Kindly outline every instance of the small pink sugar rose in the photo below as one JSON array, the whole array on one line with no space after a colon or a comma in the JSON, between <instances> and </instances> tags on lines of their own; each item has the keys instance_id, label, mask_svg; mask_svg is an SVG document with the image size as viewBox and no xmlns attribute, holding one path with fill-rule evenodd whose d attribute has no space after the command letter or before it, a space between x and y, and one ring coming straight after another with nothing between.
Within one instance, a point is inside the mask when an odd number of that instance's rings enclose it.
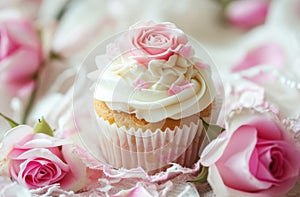
<instances>
[{"instance_id":1,"label":"small pink sugar rose","mask_svg":"<svg viewBox=\"0 0 300 197\"><path fill-rule=\"evenodd\" d=\"M131 48L132 58L144 65L147 65L149 61L154 60L152 59L167 60L175 53L181 53L189 56L190 52L190 47L184 48L182 47L189 41L186 35L172 23L165 23L157 24L151 21L147 22L140 22L132 26L129 31L130 41L132 46Z\"/></svg>"},{"instance_id":2,"label":"small pink sugar rose","mask_svg":"<svg viewBox=\"0 0 300 197\"><path fill-rule=\"evenodd\" d=\"M20 125L10 130L4 138L1 150L2 154L2 161L7 161L7 170L12 178L20 184L32 189L38 188L57 183L60 183L62 188L66 189L70 189L70 186L74 185L78 180L79 175L74 176L70 176L70 174L75 173L74 168L79 164L73 163L67 163L64 158L62 151L62 148L68 144L69 142L41 133L33 133L33 129L31 127L24 125ZM5 174L5 172L1 172L1 174ZM68 161L72 161L69 158Z\"/></svg>"},{"instance_id":3,"label":"small pink sugar rose","mask_svg":"<svg viewBox=\"0 0 300 197\"><path fill-rule=\"evenodd\" d=\"M181 85L178 85L173 83L168 90L168 95L171 96L177 94L186 89L191 88L193 87L193 83L189 83L187 82Z\"/></svg>"},{"instance_id":4,"label":"small pink sugar rose","mask_svg":"<svg viewBox=\"0 0 300 197\"><path fill-rule=\"evenodd\" d=\"M139 90L143 89L147 89L149 87L149 83L148 82L141 79L138 79L135 84L135 88Z\"/></svg>"},{"instance_id":5,"label":"small pink sugar rose","mask_svg":"<svg viewBox=\"0 0 300 197\"><path fill-rule=\"evenodd\" d=\"M6 85L9 92L13 95L23 96L27 96L31 92L35 86L34 76L38 69L42 59L41 56L41 50L40 41L37 33L32 23L24 18L16 17L12 18L8 17L4 17L5 13L0 16L0 83Z\"/></svg>"},{"instance_id":6,"label":"small pink sugar rose","mask_svg":"<svg viewBox=\"0 0 300 197\"><path fill-rule=\"evenodd\" d=\"M247 30L263 24L265 23L267 15L268 15L269 7L269 1L267 0L235 0L237 1L232 1L226 9L225 13L227 18L230 23L239 28Z\"/></svg>"},{"instance_id":7,"label":"small pink sugar rose","mask_svg":"<svg viewBox=\"0 0 300 197\"><path fill-rule=\"evenodd\" d=\"M214 192L218 196L280 196L286 194L295 184L299 177L300 165L300 152L299 148L282 127L277 119L270 114L266 113L264 114L248 110L244 110L234 115L228 124L227 130L207 146L201 157L201 161L204 166L209 166L209 170L208 181L212 187Z\"/></svg>"}]
</instances>

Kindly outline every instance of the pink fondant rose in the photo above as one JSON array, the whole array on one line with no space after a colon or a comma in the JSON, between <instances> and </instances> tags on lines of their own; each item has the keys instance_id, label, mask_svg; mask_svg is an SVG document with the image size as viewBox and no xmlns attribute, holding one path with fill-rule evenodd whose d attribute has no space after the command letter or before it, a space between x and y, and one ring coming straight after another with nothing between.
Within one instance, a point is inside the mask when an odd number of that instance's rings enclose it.
<instances>
[{"instance_id":1,"label":"pink fondant rose","mask_svg":"<svg viewBox=\"0 0 300 197\"><path fill-rule=\"evenodd\" d=\"M208 180L214 191L217 196L280 196L288 192L294 185L299 177L300 161L300 153L299 149L287 134L285 130L282 128L277 119L269 114L256 112L248 110L241 110L243 111L234 116L228 124L227 130L207 146L201 158L203 166L209 166L209 171Z\"/></svg>"},{"instance_id":2,"label":"pink fondant rose","mask_svg":"<svg viewBox=\"0 0 300 197\"><path fill-rule=\"evenodd\" d=\"M8 158L7 170L12 178L20 184L26 186L31 189L37 188L60 182L61 187L68 190L77 180L73 178L79 176L72 176L72 169L78 164L65 161L64 157L61 150L63 146L68 144L66 141L52 137L42 133L33 133L33 129L30 127L25 125L21 125L10 130L3 140L3 145L1 148L2 158L4 162Z\"/></svg>"},{"instance_id":3,"label":"pink fondant rose","mask_svg":"<svg viewBox=\"0 0 300 197\"><path fill-rule=\"evenodd\" d=\"M130 41L132 45L131 51L135 60L142 64L146 65L150 61L154 59L167 60L175 53L180 53L186 51L185 45L188 41L187 36L179 29L175 25L171 23L165 23L157 24L151 21L144 23L140 22L132 26L129 31L130 37Z\"/></svg>"},{"instance_id":4,"label":"pink fondant rose","mask_svg":"<svg viewBox=\"0 0 300 197\"><path fill-rule=\"evenodd\" d=\"M24 18L19 17L10 17L11 13L7 13L7 15L1 12L0 19L0 83L6 85L9 91L12 95L16 95L21 96L28 95L33 89L35 85L34 75L35 75L41 62L41 50L40 41L38 37L37 33L32 23Z\"/></svg>"}]
</instances>

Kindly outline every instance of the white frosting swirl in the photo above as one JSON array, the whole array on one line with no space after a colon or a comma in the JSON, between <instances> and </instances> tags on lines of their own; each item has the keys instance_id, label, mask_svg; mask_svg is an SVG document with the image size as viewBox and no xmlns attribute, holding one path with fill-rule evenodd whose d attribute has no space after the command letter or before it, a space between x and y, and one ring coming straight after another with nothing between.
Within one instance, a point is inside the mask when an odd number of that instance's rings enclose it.
<instances>
[{"instance_id":1,"label":"white frosting swirl","mask_svg":"<svg viewBox=\"0 0 300 197\"><path fill-rule=\"evenodd\" d=\"M94 98L105 102L111 110L116 110L136 114L137 118L145 120L149 122L157 122L167 118L180 119L198 113L207 107L213 100L216 94L215 88L211 78L210 67L203 69L198 68L186 59L176 54L170 57L168 61L164 60L151 60L147 67L132 61L124 61L121 57L111 65L106 68L99 80L95 89Z\"/></svg>"}]
</instances>

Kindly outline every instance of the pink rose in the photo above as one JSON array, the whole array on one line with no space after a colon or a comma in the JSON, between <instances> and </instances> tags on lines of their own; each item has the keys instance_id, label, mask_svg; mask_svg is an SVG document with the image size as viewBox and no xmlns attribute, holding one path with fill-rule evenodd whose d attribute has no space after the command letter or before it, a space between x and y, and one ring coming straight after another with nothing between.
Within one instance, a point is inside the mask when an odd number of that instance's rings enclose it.
<instances>
[{"instance_id":1,"label":"pink rose","mask_svg":"<svg viewBox=\"0 0 300 197\"><path fill-rule=\"evenodd\" d=\"M208 145L201 157L201 161L204 166L209 166L209 171L208 180L214 191L217 196L280 196L288 192L294 185L299 178L300 162L300 152L298 148L279 123L271 114L245 110L235 114L228 124L226 131Z\"/></svg>"},{"instance_id":2,"label":"pink rose","mask_svg":"<svg viewBox=\"0 0 300 197\"><path fill-rule=\"evenodd\" d=\"M38 69L42 59L41 56L41 50L40 41L37 33L32 23L24 18L16 17L12 17L2 14L0 17L0 83L6 85L9 91L12 95L25 96L31 92L35 86L35 82L34 77Z\"/></svg>"},{"instance_id":3,"label":"pink rose","mask_svg":"<svg viewBox=\"0 0 300 197\"><path fill-rule=\"evenodd\" d=\"M140 63L145 65L153 59L157 59L168 60L170 56L181 51L185 52L186 47L184 47L188 40L187 36L179 29L175 25L171 23L165 23L157 24L151 21L144 23L140 22L132 26L129 31L130 37L130 41L132 46L131 51L134 59ZM191 47L187 47L187 51L188 49Z\"/></svg>"},{"instance_id":4,"label":"pink rose","mask_svg":"<svg viewBox=\"0 0 300 197\"><path fill-rule=\"evenodd\" d=\"M3 141L6 147L12 147L7 156L9 160L9 171L13 179L19 183L25 185L29 188L33 189L60 182L65 176L69 171L69 167L65 162L62 155L61 150L61 146L66 142L41 133L36 134L32 132L32 128L24 125L22 125L10 131L9 135Z\"/></svg>"},{"instance_id":5,"label":"pink rose","mask_svg":"<svg viewBox=\"0 0 300 197\"><path fill-rule=\"evenodd\" d=\"M264 24L268 13L269 8L269 4L268 0L235 0L237 1L232 1L229 5L226 10L226 16L230 23L242 29L250 29L256 26Z\"/></svg>"},{"instance_id":6,"label":"pink rose","mask_svg":"<svg viewBox=\"0 0 300 197\"><path fill-rule=\"evenodd\" d=\"M7 169L13 180L17 181L19 184L24 185L31 189L33 189L49 185L56 183L60 183L61 187L65 189L82 189L77 187L82 185L80 177L82 170L79 170L82 166L77 160L67 155L67 160L63 154L62 149L70 144L70 142L52 137L42 133L33 133L33 129L30 127L25 125L21 125L10 130L3 140L3 145L1 148L2 156L2 160L8 159Z\"/></svg>"},{"instance_id":7,"label":"pink rose","mask_svg":"<svg viewBox=\"0 0 300 197\"><path fill-rule=\"evenodd\" d=\"M2 145L0 148L0 162L8 167L0 168L0 175L10 176L17 182L30 188L36 188L45 186L56 183L59 183L64 190L71 190L75 192L81 190L85 189L93 183L97 182L97 179L102 175L102 171L88 168L81 155L87 155L86 150L79 148L72 139L68 137L70 134L66 134L68 139L60 139L39 133L38 134L34 133L31 127L25 125L21 125L8 131L6 136L3 138ZM75 136L77 135L72 130L71 134Z\"/></svg>"}]
</instances>

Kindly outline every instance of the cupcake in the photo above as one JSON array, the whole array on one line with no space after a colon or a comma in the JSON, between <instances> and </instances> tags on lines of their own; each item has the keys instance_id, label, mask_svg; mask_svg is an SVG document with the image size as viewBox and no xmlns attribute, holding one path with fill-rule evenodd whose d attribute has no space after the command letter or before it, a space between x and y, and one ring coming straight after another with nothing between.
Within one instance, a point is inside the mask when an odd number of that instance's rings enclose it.
<instances>
[{"instance_id":1,"label":"cupcake","mask_svg":"<svg viewBox=\"0 0 300 197\"><path fill-rule=\"evenodd\" d=\"M106 54L99 56L96 61L98 67L102 69L96 84L94 94L94 109L99 128L100 146L103 156L102 161L114 168L135 168L140 167L150 174L166 169L172 163L176 163L186 167L191 167L199 158L200 149L205 140L205 134L200 117L208 119L211 115L211 111L216 95L216 90L212 79L210 66L199 57L195 56L195 51L186 34L172 23L162 23L158 24L151 22L140 22L130 27L128 31L123 33L112 43L107 46Z\"/></svg>"}]
</instances>

